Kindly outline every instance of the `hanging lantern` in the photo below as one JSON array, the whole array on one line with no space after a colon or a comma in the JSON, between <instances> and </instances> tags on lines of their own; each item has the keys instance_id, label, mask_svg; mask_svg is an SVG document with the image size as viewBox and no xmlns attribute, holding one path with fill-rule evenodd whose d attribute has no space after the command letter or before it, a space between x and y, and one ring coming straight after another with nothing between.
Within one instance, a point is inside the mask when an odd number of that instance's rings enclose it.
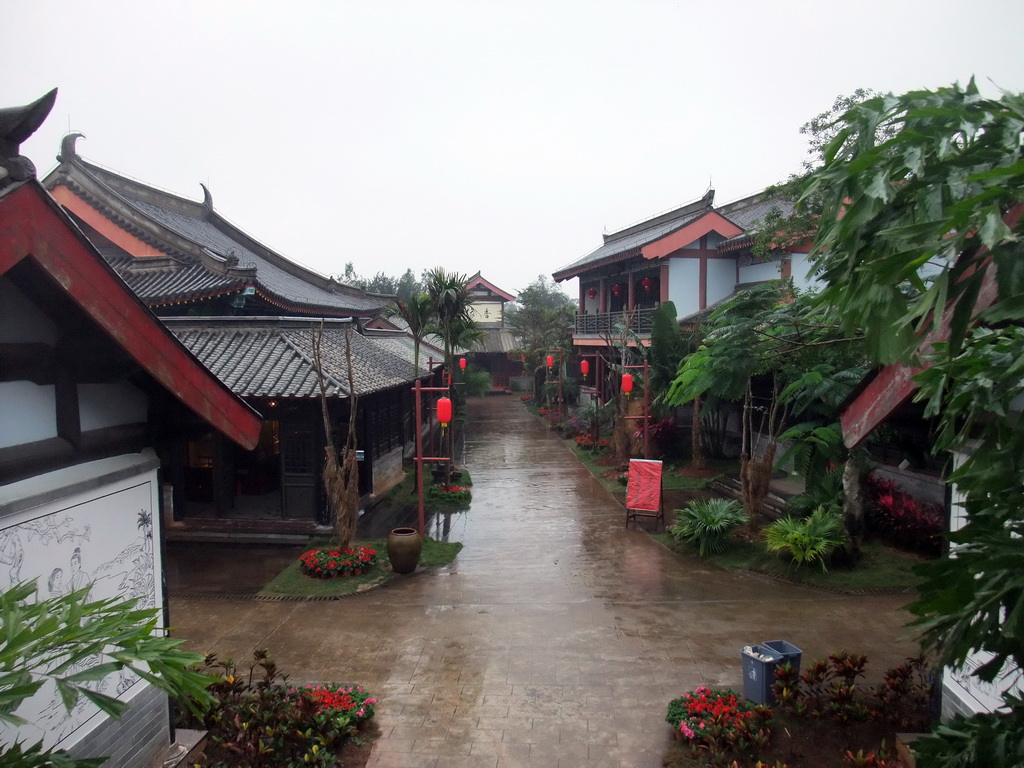
<instances>
[{"instance_id":1,"label":"hanging lantern","mask_svg":"<svg viewBox=\"0 0 1024 768\"><path fill-rule=\"evenodd\" d=\"M646 277L641 280L642 287L645 291L649 291L653 284L653 279Z\"/></svg>"},{"instance_id":2,"label":"hanging lantern","mask_svg":"<svg viewBox=\"0 0 1024 768\"><path fill-rule=\"evenodd\" d=\"M553 367L554 363L554 356L549 354L546 358L546 362L549 369Z\"/></svg>"},{"instance_id":3,"label":"hanging lantern","mask_svg":"<svg viewBox=\"0 0 1024 768\"><path fill-rule=\"evenodd\" d=\"M612 286L612 292L617 298L621 293L622 288L620 284L616 284Z\"/></svg>"},{"instance_id":4,"label":"hanging lantern","mask_svg":"<svg viewBox=\"0 0 1024 768\"><path fill-rule=\"evenodd\" d=\"M437 405L437 415L443 432L452 418L452 403L450 399L446 397L438 398Z\"/></svg>"},{"instance_id":5,"label":"hanging lantern","mask_svg":"<svg viewBox=\"0 0 1024 768\"><path fill-rule=\"evenodd\" d=\"M633 389L633 378L631 374L625 373L627 374L623 374L621 384L623 394L627 397L629 396Z\"/></svg>"},{"instance_id":6,"label":"hanging lantern","mask_svg":"<svg viewBox=\"0 0 1024 768\"><path fill-rule=\"evenodd\" d=\"M585 381L589 371L589 361L584 359L580 363L580 370Z\"/></svg>"},{"instance_id":7,"label":"hanging lantern","mask_svg":"<svg viewBox=\"0 0 1024 768\"><path fill-rule=\"evenodd\" d=\"M587 291L589 298L593 299L596 298L597 293L596 289L592 288Z\"/></svg>"},{"instance_id":8,"label":"hanging lantern","mask_svg":"<svg viewBox=\"0 0 1024 768\"><path fill-rule=\"evenodd\" d=\"M459 359L459 366L461 370L465 370L467 366L467 361L465 357Z\"/></svg>"},{"instance_id":9,"label":"hanging lantern","mask_svg":"<svg viewBox=\"0 0 1024 768\"><path fill-rule=\"evenodd\" d=\"M525 354L522 354L521 357L521 362L525 364L526 360L526 358Z\"/></svg>"}]
</instances>

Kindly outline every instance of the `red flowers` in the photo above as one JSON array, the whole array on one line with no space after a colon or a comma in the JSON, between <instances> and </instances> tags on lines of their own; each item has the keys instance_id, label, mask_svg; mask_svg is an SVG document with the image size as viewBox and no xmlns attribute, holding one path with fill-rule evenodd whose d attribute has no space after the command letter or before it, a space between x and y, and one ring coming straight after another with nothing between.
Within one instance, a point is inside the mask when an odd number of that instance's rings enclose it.
<instances>
[{"instance_id":1,"label":"red flowers","mask_svg":"<svg viewBox=\"0 0 1024 768\"><path fill-rule=\"evenodd\" d=\"M599 439L595 442L589 433L583 433L575 436L575 442L580 449L587 450L598 450L606 448L610 445L608 439Z\"/></svg>"},{"instance_id":2,"label":"red flowers","mask_svg":"<svg viewBox=\"0 0 1024 768\"><path fill-rule=\"evenodd\" d=\"M379 700L370 697L361 686L344 687L340 686L330 687L322 685L310 685L299 688L290 689L289 693L294 696L307 695L317 704L321 712L338 716L343 716L353 724L358 723L373 717L374 713L374 706Z\"/></svg>"},{"instance_id":3,"label":"red flowers","mask_svg":"<svg viewBox=\"0 0 1024 768\"><path fill-rule=\"evenodd\" d=\"M770 708L760 705L752 705L736 693L728 689L714 690L701 686L670 703L669 716L682 715L676 727L693 747L707 749L711 755L722 756L740 743L767 745L771 738L770 721L772 713Z\"/></svg>"},{"instance_id":4,"label":"red flowers","mask_svg":"<svg viewBox=\"0 0 1024 768\"><path fill-rule=\"evenodd\" d=\"M945 511L937 505L920 502L898 489L894 482L870 476L866 482L869 500L867 515L869 529L883 537L895 546L932 555L941 554L945 527Z\"/></svg>"},{"instance_id":5,"label":"red flowers","mask_svg":"<svg viewBox=\"0 0 1024 768\"><path fill-rule=\"evenodd\" d=\"M352 576L367 570L374 566L377 553L371 546L357 546L343 550L336 547L325 547L308 551L299 558L300 569L307 575L319 578L330 578L338 576Z\"/></svg>"},{"instance_id":6,"label":"red flowers","mask_svg":"<svg viewBox=\"0 0 1024 768\"><path fill-rule=\"evenodd\" d=\"M472 495L470 489L466 487L439 484L429 486L426 490L427 497L433 500L440 501L447 501L470 502Z\"/></svg>"}]
</instances>

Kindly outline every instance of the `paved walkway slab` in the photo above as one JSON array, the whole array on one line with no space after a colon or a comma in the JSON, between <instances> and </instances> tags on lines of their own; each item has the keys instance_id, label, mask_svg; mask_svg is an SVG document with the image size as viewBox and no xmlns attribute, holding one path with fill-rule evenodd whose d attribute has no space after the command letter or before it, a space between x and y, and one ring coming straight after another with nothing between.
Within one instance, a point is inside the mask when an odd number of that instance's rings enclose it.
<instances>
[{"instance_id":1,"label":"paved walkway slab","mask_svg":"<svg viewBox=\"0 0 1024 768\"><path fill-rule=\"evenodd\" d=\"M663 716L669 700L699 685L742 687L739 648L750 643L783 638L804 649L806 658L820 658L843 648L868 655L870 677L916 653L916 644L904 639L908 596L845 596L721 570L693 558L672 553L642 531L623 527L624 511L563 444L513 398L471 399L464 462L474 480L472 508L432 521L430 534L466 544L451 567L400 578L377 590L334 602L273 602L170 597L171 619L177 636L187 637L191 649L245 661L255 648L266 648L294 682L331 681L362 684L378 696L377 720L382 732L369 764L377 768L477 768L656 768L672 737Z\"/></svg>"}]
</instances>

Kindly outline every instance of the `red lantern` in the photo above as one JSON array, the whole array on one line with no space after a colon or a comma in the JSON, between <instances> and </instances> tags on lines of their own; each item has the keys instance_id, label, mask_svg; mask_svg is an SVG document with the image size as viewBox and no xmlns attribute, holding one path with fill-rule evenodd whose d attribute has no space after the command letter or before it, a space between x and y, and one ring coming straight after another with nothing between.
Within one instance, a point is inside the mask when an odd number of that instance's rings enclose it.
<instances>
[{"instance_id":1,"label":"red lantern","mask_svg":"<svg viewBox=\"0 0 1024 768\"><path fill-rule=\"evenodd\" d=\"M467 361L465 357L461 358L460 357L459 366L461 370L465 370L467 366Z\"/></svg>"},{"instance_id":2,"label":"red lantern","mask_svg":"<svg viewBox=\"0 0 1024 768\"><path fill-rule=\"evenodd\" d=\"M549 354L546 358L546 362L549 369L553 367L554 363L554 356Z\"/></svg>"},{"instance_id":3,"label":"red lantern","mask_svg":"<svg viewBox=\"0 0 1024 768\"><path fill-rule=\"evenodd\" d=\"M652 286L653 282L651 278L643 278L641 282L642 286L645 291L650 290L651 286Z\"/></svg>"},{"instance_id":4,"label":"red lantern","mask_svg":"<svg viewBox=\"0 0 1024 768\"><path fill-rule=\"evenodd\" d=\"M452 414L452 403L450 399L446 397L438 398L437 405L437 411L438 419L442 427L446 427L451 420Z\"/></svg>"},{"instance_id":5,"label":"red lantern","mask_svg":"<svg viewBox=\"0 0 1024 768\"><path fill-rule=\"evenodd\" d=\"M585 380L589 372L589 361L584 359L580 363L580 368L582 375Z\"/></svg>"},{"instance_id":6,"label":"red lantern","mask_svg":"<svg viewBox=\"0 0 1024 768\"><path fill-rule=\"evenodd\" d=\"M616 284L612 286L612 293L617 297L620 295L621 291L621 285L617 284Z\"/></svg>"},{"instance_id":7,"label":"red lantern","mask_svg":"<svg viewBox=\"0 0 1024 768\"><path fill-rule=\"evenodd\" d=\"M592 288L587 291L589 298L593 299L596 297L597 293L596 289Z\"/></svg>"},{"instance_id":8,"label":"red lantern","mask_svg":"<svg viewBox=\"0 0 1024 768\"><path fill-rule=\"evenodd\" d=\"M633 389L633 378L631 374L625 373L627 374L623 374L621 383L623 395L629 396Z\"/></svg>"}]
</instances>

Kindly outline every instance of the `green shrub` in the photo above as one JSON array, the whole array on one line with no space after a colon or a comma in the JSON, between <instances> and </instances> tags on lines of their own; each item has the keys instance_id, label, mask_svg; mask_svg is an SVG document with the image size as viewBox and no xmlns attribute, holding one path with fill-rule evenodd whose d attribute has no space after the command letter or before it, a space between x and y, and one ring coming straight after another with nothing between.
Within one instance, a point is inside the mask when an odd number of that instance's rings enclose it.
<instances>
[{"instance_id":1,"label":"green shrub","mask_svg":"<svg viewBox=\"0 0 1024 768\"><path fill-rule=\"evenodd\" d=\"M684 509L676 510L674 523L669 530L670 535L679 540L697 543L700 557L718 553L724 550L727 540L736 528L748 522L748 517L737 500L713 498L706 500L694 501Z\"/></svg>"},{"instance_id":2,"label":"green shrub","mask_svg":"<svg viewBox=\"0 0 1024 768\"><path fill-rule=\"evenodd\" d=\"M303 765L331 768L337 765L337 754L345 741L356 733L359 724L373 717L376 700L359 686L318 685L290 686L265 650L255 650L247 672L230 660L219 661L213 656L207 656L202 672L215 672L219 679L208 688L214 699L213 705L205 708L199 717L186 712L179 712L178 726L208 730L210 738L206 765L216 768L243 766L250 768Z\"/></svg>"},{"instance_id":3,"label":"green shrub","mask_svg":"<svg viewBox=\"0 0 1024 768\"><path fill-rule=\"evenodd\" d=\"M462 374L464 385L464 390L467 395L476 396L482 396L487 394L493 387L492 380L489 372L471 364Z\"/></svg>"},{"instance_id":4,"label":"green shrub","mask_svg":"<svg viewBox=\"0 0 1024 768\"><path fill-rule=\"evenodd\" d=\"M796 567L812 563L819 563L823 571L827 570L826 564L830 554L845 543L845 534L842 519L838 514L823 506L817 508L807 518L785 517L775 522L765 529L765 542L769 552L787 552Z\"/></svg>"}]
</instances>

